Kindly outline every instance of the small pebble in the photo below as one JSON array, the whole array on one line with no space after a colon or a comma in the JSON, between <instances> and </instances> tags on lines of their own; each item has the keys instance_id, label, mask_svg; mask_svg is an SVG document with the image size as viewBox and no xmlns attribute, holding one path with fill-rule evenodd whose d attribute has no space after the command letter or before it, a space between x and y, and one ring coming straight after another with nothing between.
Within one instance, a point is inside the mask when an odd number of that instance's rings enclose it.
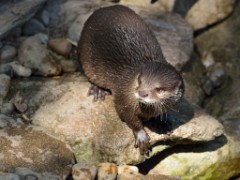
<instances>
[{"instance_id":1,"label":"small pebble","mask_svg":"<svg viewBox=\"0 0 240 180\"><path fill-rule=\"evenodd\" d=\"M115 180L117 176L118 172L118 170L116 164L110 163L100 163L98 166L98 180Z\"/></svg>"},{"instance_id":2,"label":"small pebble","mask_svg":"<svg viewBox=\"0 0 240 180\"><path fill-rule=\"evenodd\" d=\"M0 100L3 100L6 96L7 95L10 88L11 82L11 78L8 76L4 74L0 74Z\"/></svg>"},{"instance_id":3,"label":"small pebble","mask_svg":"<svg viewBox=\"0 0 240 180\"><path fill-rule=\"evenodd\" d=\"M41 179L40 176L41 175L27 168L21 167L17 167L15 170L15 174L19 175L20 176L24 178L22 179L28 179L29 177L29 180L36 180Z\"/></svg>"},{"instance_id":4,"label":"small pebble","mask_svg":"<svg viewBox=\"0 0 240 180\"><path fill-rule=\"evenodd\" d=\"M20 177L18 175L10 173L2 173L4 174L0 174L0 180L20 180Z\"/></svg>"},{"instance_id":5,"label":"small pebble","mask_svg":"<svg viewBox=\"0 0 240 180\"><path fill-rule=\"evenodd\" d=\"M60 62L63 72L67 73L72 72L76 72L77 71L77 67L72 60L69 60L63 59L61 60L60 61Z\"/></svg>"},{"instance_id":6,"label":"small pebble","mask_svg":"<svg viewBox=\"0 0 240 180\"><path fill-rule=\"evenodd\" d=\"M27 23L23 25L23 30L22 28L23 34L28 36L33 35L38 33L43 32L45 31L45 27L44 26L41 22L36 19L31 19L31 20L27 22Z\"/></svg>"},{"instance_id":7,"label":"small pebble","mask_svg":"<svg viewBox=\"0 0 240 180\"><path fill-rule=\"evenodd\" d=\"M210 79L206 78L203 80L203 84L202 87L206 95L212 95L213 93L214 87L213 83Z\"/></svg>"},{"instance_id":8,"label":"small pebble","mask_svg":"<svg viewBox=\"0 0 240 180\"><path fill-rule=\"evenodd\" d=\"M19 77L27 77L31 76L32 72L30 68L27 68L19 64L19 63L15 61L9 64L11 65L13 72L14 70L14 74L15 74Z\"/></svg>"},{"instance_id":9,"label":"small pebble","mask_svg":"<svg viewBox=\"0 0 240 180\"><path fill-rule=\"evenodd\" d=\"M123 166L119 166L118 169L118 180L131 180L133 179L136 180L134 179L139 180L144 180L146 179L144 175L140 174L138 168L135 166L121 165Z\"/></svg>"},{"instance_id":10,"label":"small pebble","mask_svg":"<svg viewBox=\"0 0 240 180\"><path fill-rule=\"evenodd\" d=\"M213 83L213 86L216 88L222 85L226 79L226 74L224 70L220 68L219 68L215 70L211 73L210 78Z\"/></svg>"},{"instance_id":11,"label":"small pebble","mask_svg":"<svg viewBox=\"0 0 240 180\"><path fill-rule=\"evenodd\" d=\"M13 103L9 102L2 104L2 106L0 108L0 112L5 115L9 115L13 113L14 111L14 107Z\"/></svg>"},{"instance_id":12,"label":"small pebble","mask_svg":"<svg viewBox=\"0 0 240 180\"><path fill-rule=\"evenodd\" d=\"M48 11L44 9L44 10L37 14L36 18L46 26L48 26L50 22L50 15Z\"/></svg>"},{"instance_id":13,"label":"small pebble","mask_svg":"<svg viewBox=\"0 0 240 180\"><path fill-rule=\"evenodd\" d=\"M1 65L0 66L0 74L4 74L10 76L8 77L13 77L14 75L14 73L11 65L9 64L3 64Z\"/></svg>"},{"instance_id":14,"label":"small pebble","mask_svg":"<svg viewBox=\"0 0 240 180\"><path fill-rule=\"evenodd\" d=\"M83 163L78 163L73 166L72 171L72 175L74 180L84 180L88 179L91 180L95 179L95 178L97 174L97 167L96 163L89 163L81 162Z\"/></svg>"},{"instance_id":15,"label":"small pebble","mask_svg":"<svg viewBox=\"0 0 240 180\"><path fill-rule=\"evenodd\" d=\"M140 172L139 171L138 167L134 166L125 165L122 165L118 166L118 173L121 174L119 173L124 173L126 171L131 170L136 172Z\"/></svg>"},{"instance_id":16,"label":"small pebble","mask_svg":"<svg viewBox=\"0 0 240 180\"><path fill-rule=\"evenodd\" d=\"M19 112L24 113L28 108L27 104L25 103L23 97L18 93L17 93L14 98L13 101L13 103L15 107Z\"/></svg>"},{"instance_id":17,"label":"small pebble","mask_svg":"<svg viewBox=\"0 0 240 180\"><path fill-rule=\"evenodd\" d=\"M49 47L58 54L63 56L68 57L70 53L72 45L71 44L66 38L59 38L57 39L50 39L48 43Z\"/></svg>"},{"instance_id":18,"label":"small pebble","mask_svg":"<svg viewBox=\"0 0 240 180\"><path fill-rule=\"evenodd\" d=\"M1 52L0 57L1 61L0 65L1 64L7 63L13 61L13 58L16 56L17 52L16 48L13 46L8 45L4 46L1 50Z\"/></svg>"},{"instance_id":19,"label":"small pebble","mask_svg":"<svg viewBox=\"0 0 240 180\"><path fill-rule=\"evenodd\" d=\"M205 52L202 60L203 65L208 69L210 67L215 64L215 61L213 56L211 52Z\"/></svg>"}]
</instances>

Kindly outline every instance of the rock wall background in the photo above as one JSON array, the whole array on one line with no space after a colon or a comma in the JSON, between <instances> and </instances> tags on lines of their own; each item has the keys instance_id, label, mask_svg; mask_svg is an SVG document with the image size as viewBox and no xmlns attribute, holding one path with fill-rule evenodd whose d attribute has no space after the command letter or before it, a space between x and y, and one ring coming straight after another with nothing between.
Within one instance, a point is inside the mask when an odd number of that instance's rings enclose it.
<instances>
[{"instance_id":1,"label":"rock wall background","mask_svg":"<svg viewBox=\"0 0 240 180\"><path fill-rule=\"evenodd\" d=\"M43 0L39 1L31 0L18 0L12 1L2 0L0 4L0 152L0 179L23 178L48 179L91 179L95 178L122 179L217 179L240 178L240 142L239 137L240 127L239 80L240 38L239 22L240 2L232 0L194 0L184 1L172 0L168 1L162 0L153 1L145 0L134 1L130 0L109 1L99 0ZM185 98L179 106L165 115L145 126L151 137L152 150L148 157L143 157L133 146L134 141L131 131L118 117L113 107L112 98L108 97L104 102L92 103L92 97L86 97L89 84L82 72L77 59L75 46L79 39L81 30L85 21L94 9L115 4L121 4L130 7L144 19L152 29L161 45L165 58L182 73L186 87ZM166 133L165 126L170 127L171 133Z\"/></svg>"}]
</instances>

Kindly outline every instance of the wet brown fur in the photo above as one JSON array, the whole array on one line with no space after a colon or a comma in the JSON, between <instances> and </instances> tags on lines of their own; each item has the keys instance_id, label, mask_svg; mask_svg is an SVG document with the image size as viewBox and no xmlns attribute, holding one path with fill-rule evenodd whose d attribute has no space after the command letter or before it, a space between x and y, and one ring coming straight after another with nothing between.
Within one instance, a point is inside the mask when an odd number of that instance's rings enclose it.
<instances>
[{"instance_id":1,"label":"wet brown fur","mask_svg":"<svg viewBox=\"0 0 240 180\"><path fill-rule=\"evenodd\" d=\"M96 10L86 22L78 45L78 52L80 61L84 71L90 82L100 87L111 90L114 99L115 107L120 118L127 123L134 133L144 128L143 127L141 120L150 118L162 114L174 105L180 98L177 101L169 99L169 103L164 108L156 105L146 105L141 103L134 97L134 93L139 83L137 79L139 75L147 74L149 81L153 81L161 76L167 88L170 82L169 89L176 85L178 80L182 81L181 77L179 74L164 58L159 44L153 33L140 17L127 7L117 5L117 6L103 8ZM171 72L173 75L169 76Z\"/></svg>"}]
</instances>

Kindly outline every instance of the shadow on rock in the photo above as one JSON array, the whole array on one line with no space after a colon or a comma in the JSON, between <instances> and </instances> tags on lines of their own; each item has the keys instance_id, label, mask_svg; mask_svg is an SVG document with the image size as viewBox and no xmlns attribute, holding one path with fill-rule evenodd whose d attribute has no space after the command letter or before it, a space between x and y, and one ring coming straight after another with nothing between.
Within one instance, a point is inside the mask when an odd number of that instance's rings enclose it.
<instances>
[{"instance_id":1,"label":"shadow on rock","mask_svg":"<svg viewBox=\"0 0 240 180\"><path fill-rule=\"evenodd\" d=\"M144 174L149 174L147 173L163 160L169 156L170 156L177 153L199 153L210 152L215 151L224 146L228 141L226 137L227 136L221 135L214 140L207 142L200 143L196 144L181 144L171 147L173 148L166 149L160 152L160 153L153 157L138 165L139 171ZM167 142L162 142L162 144L171 144L173 143L169 141Z\"/></svg>"},{"instance_id":2,"label":"shadow on rock","mask_svg":"<svg viewBox=\"0 0 240 180\"><path fill-rule=\"evenodd\" d=\"M188 122L194 117L194 110L192 106L184 99L183 99L178 106L174 109L170 111L155 118L150 119L149 121L145 121L144 124L147 127L152 131L158 134L163 134L170 133L174 130L178 128L180 126L187 123Z\"/></svg>"}]
</instances>

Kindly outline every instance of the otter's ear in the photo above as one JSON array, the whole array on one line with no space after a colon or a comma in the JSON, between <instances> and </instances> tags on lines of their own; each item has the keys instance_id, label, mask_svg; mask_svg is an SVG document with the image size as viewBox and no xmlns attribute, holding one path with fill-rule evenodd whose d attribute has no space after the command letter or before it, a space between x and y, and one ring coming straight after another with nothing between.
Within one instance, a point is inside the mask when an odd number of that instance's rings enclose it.
<instances>
[{"instance_id":1,"label":"otter's ear","mask_svg":"<svg viewBox=\"0 0 240 180\"><path fill-rule=\"evenodd\" d=\"M141 73L138 73L136 77L138 85L140 85L142 83L141 80Z\"/></svg>"},{"instance_id":2,"label":"otter's ear","mask_svg":"<svg viewBox=\"0 0 240 180\"><path fill-rule=\"evenodd\" d=\"M134 86L136 89L139 88L139 87L141 83L140 73L139 72L136 76L136 78L134 80Z\"/></svg>"},{"instance_id":3,"label":"otter's ear","mask_svg":"<svg viewBox=\"0 0 240 180\"><path fill-rule=\"evenodd\" d=\"M182 80L179 80L176 84L175 88L180 89L181 89L185 86L184 85Z\"/></svg>"}]
</instances>

